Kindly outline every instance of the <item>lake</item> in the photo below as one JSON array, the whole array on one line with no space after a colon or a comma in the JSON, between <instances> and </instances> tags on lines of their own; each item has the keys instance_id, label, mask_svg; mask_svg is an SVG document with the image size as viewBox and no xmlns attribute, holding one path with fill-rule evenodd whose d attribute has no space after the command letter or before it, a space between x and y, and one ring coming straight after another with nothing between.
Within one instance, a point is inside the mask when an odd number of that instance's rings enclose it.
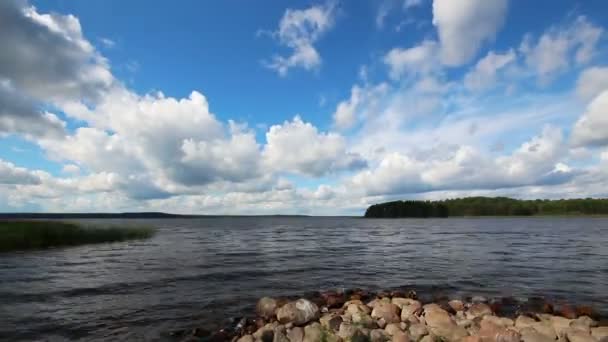
<instances>
[{"instance_id":1,"label":"lake","mask_svg":"<svg viewBox=\"0 0 608 342\"><path fill-rule=\"evenodd\" d=\"M475 295L528 297L544 296L557 301L591 304L604 313L608 310L608 218L545 218L368 219L336 217L231 217L223 218L137 220L104 220L105 223L143 223L158 227L159 233L149 240L0 254L0 339L13 340L49 339L116 340L165 340L167 331L198 326L213 327L252 308L260 296L296 295L316 290L359 287L371 289L390 288L411 285L419 292L438 292L451 296Z\"/></svg>"}]
</instances>

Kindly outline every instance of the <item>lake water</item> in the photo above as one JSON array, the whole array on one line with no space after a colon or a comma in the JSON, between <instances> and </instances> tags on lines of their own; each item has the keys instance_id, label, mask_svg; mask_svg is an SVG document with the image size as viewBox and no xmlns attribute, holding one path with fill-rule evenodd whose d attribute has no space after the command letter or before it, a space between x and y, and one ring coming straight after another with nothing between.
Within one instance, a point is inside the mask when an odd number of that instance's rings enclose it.
<instances>
[{"instance_id":1,"label":"lake water","mask_svg":"<svg viewBox=\"0 0 608 342\"><path fill-rule=\"evenodd\" d=\"M151 224L159 228L158 234L150 240L85 246L30 252L0 254L0 340L57 339L108 340L161 340L169 330L199 326L212 326L252 308L260 296L296 295L313 290L358 287L373 289L413 285L419 291L437 291L452 296L473 295L529 297L539 295L568 302L592 304L603 313L608 310L608 218L505 218L399 219L244 217L230 218L131 220L126 222ZM115 224L124 221L104 220Z\"/></svg>"}]
</instances>

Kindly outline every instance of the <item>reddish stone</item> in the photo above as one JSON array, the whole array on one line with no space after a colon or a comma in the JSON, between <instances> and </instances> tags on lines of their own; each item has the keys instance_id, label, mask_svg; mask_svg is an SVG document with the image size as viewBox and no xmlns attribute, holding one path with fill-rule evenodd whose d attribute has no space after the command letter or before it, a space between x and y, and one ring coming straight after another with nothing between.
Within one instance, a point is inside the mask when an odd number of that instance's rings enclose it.
<instances>
[{"instance_id":1,"label":"reddish stone","mask_svg":"<svg viewBox=\"0 0 608 342\"><path fill-rule=\"evenodd\" d=\"M554 311L553 305L551 303L545 302L541 307L541 312L544 313L548 314L552 314Z\"/></svg>"},{"instance_id":2,"label":"reddish stone","mask_svg":"<svg viewBox=\"0 0 608 342\"><path fill-rule=\"evenodd\" d=\"M560 307L559 314L566 318L573 319L577 318L577 315L575 311L570 305L566 304L565 304Z\"/></svg>"},{"instance_id":3,"label":"reddish stone","mask_svg":"<svg viewBox=\"0 0 608 342\"><path fill-rule=\"evenodd\" d=\"M579 316L587 316L593 318L597 317L597 314L595 310L590 306L577 306L576 309L576 314Z\"/></svg>"}]
</instances>

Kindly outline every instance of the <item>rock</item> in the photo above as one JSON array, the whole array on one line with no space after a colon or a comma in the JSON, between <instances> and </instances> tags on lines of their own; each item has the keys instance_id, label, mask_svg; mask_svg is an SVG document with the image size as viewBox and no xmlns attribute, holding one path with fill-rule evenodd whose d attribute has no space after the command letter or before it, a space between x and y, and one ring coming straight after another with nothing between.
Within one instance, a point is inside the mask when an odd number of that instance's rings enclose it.
<instances>
[{"instance_id":1,"label":"rock","mask_svg":"<svg viewBox=\"0 0 608 342\"><path fill-rule=\"evenodd\" d=\"M392 338L391 342L410 342L410 339L407 333L401 331L397 331L392 337Z\"/></svg>"},{"instance_id":2,"label":"rock","mask_svg":"<svg viewBox=\"0 0 608 342\"><path fill-rule=\"evenodd\" d=\"M279 328L275 329L273 339L272 341L275 342L290 342L290 341L287 337L284 329L277 329Z\"/></svg>"},{"instance_id":3,"label":"rock","mask_svg":"<svg viewBox=\"0 0 608 342\"><path fill-rule=\"evenodd\" d=\"M570 324L571 320L563 317L557 316L552 316L550 320L554 330L556 333L558 337L562 336L566 336L565 335L566 330L570 327Z\"/></svg>"},{"instance_id":4,"label":"rock","mask_svg":"<svg viewBox=\"0 0 608 342\"><path fill-rule=\"evenodd\" d=\"M573 319L577 318L577 315L574 309L574 308L567 304L560 306L559 314L560 314L564 317L569 319Z\"/></svg>"},{"instance_id":5,"label":"rock","mask_svg":"<svg viewBox=\"0 0 608 342\"><path fill-rule=\"evenodd\" d=\"M588 316L581 316L576 319L570 322L570 327L574 329L586 331L586 332L590 332L591 327L593 327L597 326L597 322L592 319Z\"/></svg>"},{"instance_id":6,"label":"rock","mask_svg":"<svg viewBox=\"0 0 608 342\"><path fill-rule=\"evenodd\" d=\"M357 330L352 337L351 336L350 342L368 342L370 341L369 336L369 332L367 332L363 330Z\"/></svg>"},{"instance_id":7,"label":"rock","mask_svg":"<svg viewBox=\"0 0 608 342\"><path fill-rule=\"evenodd\" d=\"M377 326L381 329L384 329L386 327L387 323L383 318L381 318L376 321Z\"/></svg>"},{"instance_id":8,"label":"rock","mask_svg":"<svg viewBox=\"0 0 608 342\"><path fill-rule=\"evenodd\" d=\"M597 340L601 340L605 338L608 338L608 326L601 326L603 327L592 328L591 331L591 335L597 339Z\"/></svg>"},{"instance_id":9,"label":"rock","mask_svg":"<svg viewBox=\"0 0 608 342\"><path fill-rule=\"evenodd\" d=\"M401 324L399 323L390 323L389 325L388 323L384 329L388 334L392 336L397 332L402 332Z\"/></svg>"},{"instance_id":10,"label":"rock","mask_svg":"<svg viewBox=\"0 0 608 342\"><path fill-rule=\"evenodd\" d=\"M421 338L420 342L435 342L435 338L430 335L427 335Z\"/></svg>"},{"instance_id":11,"label":"rock","mask_svg":"<svg viewBox=\"0 0 608 342\"><path fill-rule=\"evenodd\" d=\"M517 332L513 330L509 329L505 329L505 330L499 333L494 337L494 341L499 342L520 342L521 338L521 335Z\"/></svg>"},{"instance_id":12,"label":"rock","mask_svg":"<svg viewBox=\"0 0 608 342\"><path fill-rule=\"evenodd\" d=\"M323 336L323 332L320 324L316 322L313 322L305 327L304 330L304 337L303 342L315 342L322 341Z\"/></svg>"},{"instance_id":13,"label":"rock","mask_svg":"<svg viewBox=\"0 0 608 342\"><path fill-rule=\"evenodd\" d=\"M552 325L547 321L542 321L540 322L535 322L531 327L536 331L554 340L558 337Z\"/></svg>"},{"instance_id":14,"label":"rock","mask_svg":"<svg viewBox=\"0 0 608 342\"><path fill-rule=\"evenodd\" d=\"M341 323L343 322L343 318L335 313L325 314L319 321L322 327L328 330L333 331L338 331Z\"/></svg>"},{"instance_id":15,"label":"rock","mask_svg":"<svg viewBox=\"0 0 608 342\"><path fill-rule=\"evenodd\" d=\"M471 300L474 303L487 303L488 301L488 299L486 297L482 296L473 296Z\"/></svg>"},{"instance_id":16,"label":"rock","mask_svg":"<svg viewBox=\"0 0 608 342\"><path fill-rule=\"evenodd\" d=\"M482 317L486 315L492 315L492 311L490 307L486 304L482 303L475 303L467 310L466 315L468 319L473 319L478 317Z\"/></svg>"},{"instance_id":17,"label":"rock","mask_svg":"<svg viewBox=\"0 0 608 342\"><path fill-rule=\"evenodd\" d=\"M556 340L551 338L544 334L540 333L534 329L530 327L525 327L520 330L520 332L523 342L553 342Z\"/></svg>"},{"instance_id":18,"label":"rock","mask_svg":"<svg viewBox=\"0 0 608 342\"><path fill-rule=\"evenodd\" d=\"M272 331L265 331L261 336L261 337L259 340L259 341L264 342L273 342L274 336L274 332Z\"/></svg>"},{"instance_id":19,"label":"rock","mask_svg":"<svg viewBox=\"0 0 608 342\"><path fill-rule=\"evenodd\" d=\"M533 326L536 322L537 321L532 318L527 316L521 315L519 316L518 316L515 322L515 327L520 328L524 328Z\"/></svg>"},{"instance_id":20,"label":"rock","mask_svg":"<svg viewBox=\"0 0 608 342\"><path fill-rule=\"evenodd\" d=\"M255 340L253 336L251 335L245 335L243 336L236 341L238 342L254 342Z\"/></svg>"},{"instance_id":21,"label":"rock","mask_svg":"<svg viewBox=\"0 0 608 342\"><path fill-rule=\"evenodd\" d=\"M589 306L577 306L575 310L577 315L580 316L587 316L591 318L597 318L597 314L593 307Z\"/></svg>"},{"instance_id":22,"label":"rock","mask_svg":"<svg viewBox=\"0 0 608 342\"><path fill-rule=\"evenodd\" d=\"M461 339L460 342L480 342L482 341L480 337L475 335L476 336L466 336Z\"/></svg>"},{"instance_id":23,"label":"rock","mask_svg":"<svg viewBox=\"0 0 608 342\"><path fill-rule=\"evenodd\" d=\"M597 342L597 339L593 337L588 333L580 330L573 329L569 328L571 329L567 329L565 333L567 337L569 342Z\"/></svg>"},{"instance_id":24,"label":"rock","mask_svg":"<svg viewBox=\"0 0 608 342\"><path fill-rule=\"evenodd\" d=\"M288 331L287 336L290 342L303 342L304 336L304 330L300 327L294 327Z\"/></svg>"},{"instance_id":25,"label":"rock","mask_svg":"<svg viewBox=\"0 0 608 342\"><path fill-rule=\"evenodd\" d=\"M384 330L380 329L374 329L370 331L370 341L373 342L384 342L389 341L390 337Z\"/></svg>"},{"instance_id":26,"label":"rock","mask_svg":"<svg viewBox=\"0 0 608 342\"><path fill-rule=\"evenodd\" d=\"M377 298L367 303L366 305L372 309L374 309L378 304L383 303L391 303L391 300L388 298Z\"/></svg>"},{"instance_id":27,"label":"rock","mask_svg":"<svg viewBox=\"0 0 608 342\"><path fill-rule=\"evenodd\" d=\"M340 326L338 333L338 336L345 340L351 339L355 334L358 330L357 327L349 323L345 322L343 322Z\"/></svg>"},{"instance_id":28,"label":"rock","mask_svg":"<svg viewBox=\"0 0 608 342\"><path fill-rule=\"evenodd\" d=\"M408 330L411 337L413 341L418 341L428 334L428 330L425 325L421 324L417 323L419 324L412 324L409 328Z\"/></svg>"},{"instance_id":29,"label":"rock","mask_svg":"<svg viewBox=\"0 0 608 342\"><path fill-rule=\"evenodd\" d=\"M425 306L425 315L424 317L429 330L432 334L449 341L456 341L468 335L466 329L458 325L453 321L448 312L440 308L432 306Z\"/></svg>"},{"instance_id":30,"label":"rock","mask_svg":"<svg viewBox=\"0 0 608 342\"><path fill-rule=\"evenodd\" d=\"M261 339L262 335L267 332L269 332L273 334L274 329L278 327L279 323L275 321L276 322L269 323L260 328L254 333L253 332L253 336L256 340Z\"/></svg>"},{"instance_id":31,"label":"rock","mask_svg":"<svg viewBox=\"0 0 608 342\"><path fill-rule=\"evenodd\" d=\"M408 306L417 303L419 304L420 303L416 300L410 298L394 297L390 302L396 305L401 309L404 306Z\"/></svg>"},{"instance_id":32,"label":"rock","mask_svg":"<svg viewBox=\"0 0 608 342\"><path fill-rule=\"evenodd\" d=\"M401 307L401 320L405 322L405 321L409 321L412 316L418 311L421 310L422 305L419 301L413 300L410 303Z\"/></svg>"},{"instance_id":33,"label":"rock","mask_svg":"<svg viewBox=\"0 0 608 342\"><path fill-rule=\"evenodd\" d=\"M480 329L478 334L484 342L519 342L521 337L519 333L513 330L507 329L503 326L495 323L491 320L483 319L480 324Z\"/></svg>"},{"instance_id":34,"label":"rock","mask_svg":"<svg viewBox=\"0 0 608 342\"><path fill-rule=\"evenodd\" d=\"M490 321L494 323L503 327L509 327L514 326L514 322L510 319L505 317L500 317L488 315L484 316L483 315L483 320Z\"/></svg>"},{"instance_id":35,"label":"rock","mask_svg":"<svg viewBox=\"0 0 608 342\"><path fill-rule=\"evenodd\" d=\"M279 322L284 324L290 322L296 325L303 325L309 322L318 318L320 313L319 309L317 305L305 299L299 299L294 302L290 302L281 307L277 311L277 318Z\"/></svg>"},{"instance_id":36,"label":"rock","mask_svg":"<svg viewBox=\"0 0 608 342\"><path fill-rule=\"evenodd\" d=\"M364 305L362 301L358 299L352 299L348 301L346 301L343 305L343 307L347 307L352 304L360 305Z\"/></svg>"},{"instance_id":37,"label":"rock","mask_svg":"<svg viewBox=\"0 0 608 342\"><path fill-rule=\"evenodd\" d=\"M258 302L256 306L256 311L257 315L267 319L270 318L274 317L277 307L277 302L275 299L268 297L262 297Z\"/></svg>"},{"instance_id":38,"label":"rock","mask_svg":"<svg viewBox=\"0 0 608 342\"><path fill-rule=\"evenodd\" d=\"M352 315L352 323L355 324L368 328L374 328L376 327L376 323L370 315L363 313L356 313Z\"/></svg>"},{"instance_id":39,"label":"rock","mask_svg":"<svg viewBox=\"0 0 608 342\"><path fill-rule=\"evenodd\" d=\"M369 307L362 304L349 304L346 309L346 313L352 314L357 313L363 313L368 314L372 311L371 310Z\"/></svg>"},{"instance_id":40,"label":"rock","mask_svg":"<svg viewBox=\"0 0 608 342\"><path fill-rule=\"evenodd\" d=\"M377 319L381 318L385 320L387 324L390 323L396 323L400 322L399 309L397 305L391 303L383 302L379 302L374 308L371 313L371 317Z\"/></svg>"},{"instance_id":41,"label":"rock","mask_svg":"<svg viewBox=\"0 0 608 342\"><path fill-rule=\"evenodd\" d=\"M465 309L464 304L462 301L458 300L450 300L448 303L448 304L454 311L459 312L457 311L462 311Z\"/></svg>"}]
</instances>

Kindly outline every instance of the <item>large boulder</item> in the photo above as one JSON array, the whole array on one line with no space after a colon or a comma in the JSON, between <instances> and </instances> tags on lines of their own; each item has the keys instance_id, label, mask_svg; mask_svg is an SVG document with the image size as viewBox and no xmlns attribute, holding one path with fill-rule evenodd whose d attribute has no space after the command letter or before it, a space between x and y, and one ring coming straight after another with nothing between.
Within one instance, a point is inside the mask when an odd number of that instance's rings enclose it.
<instances>
[{"instance_id":1,"label":"large boulder","mask_svg":"<svg viewBox=\"0 0 608 342\"><path fill-rule=\"evenodd\" d=\"M464 303L460 300L450 300L448 303L448 304L455 312L462 311L465 309Z\"/></svg>"},{"instance_id":2,"label":"large boulder","mask_svg":"<svg viewBox=\"0 0 608 342\"><path fill-rule=\"evenodd\" d=\"M456 324L456 323L450 316L448 312L437 306L425 306L425 311L424 318L430 332L434 335L449 341L456 341L468 335L466 329Z\"/></svg>"},{"instance_id":3,"label":"large boulder","mask_svg":"<svg viewBox=\"0 0 608 342\"><path fill-rule=\"evenodd\" d=\"M281 324L292 323L295 325L303 325L311 321L319 318L320 313L319 309L317 305L305 299L299 299L296 301L290 302L281 307L277 311L277 318Z\"/></svg>"},{"instance_id":4,"label":"large boulder","mask_svg":"<svg viewBox=\"0 0 608 342\"><path fill-rule=\"evenodd\" d=\"M601 326L603 327L592 328L591 331L591 335L597 339L598 340L602 340L608 338L608 326Z\"/></svg>"},{"instance_id":5,"label":"large boulder","mask_svg":"<svg viewBox=\"0 0 608 342\"><path fill-rule=\"evenodd\" d=\"M466 315L468 319L473 319L487 315L492 315L492 311L491 309L487 304L483 303L474 303L476 304L472 304L466 312Z\"/></svg>"},{"instance_id":6,"label":"large boulder","mask_svg":"<svg viewBox=\"0 0 608 342\"><path fill-rule=\"evenodd\" d=\"M480 329L478 334L483 342L520 342L521 336L518 332L508 329L501 325L496 323L491 320L483 319L480 324Z\"/></svg>"},{"instance_id":7,"label":"large boulder","mask_svg":"<svg viewBox=\"0 0 608 342\"><path fill-rule=\"evenodd\" d=\"M525 327L520 330L521 337L523 342L553 342L556 340L551 338L544 334L542 334L530 327Z\"/></svg>"},{"instance_id":8,"label":"large boulder","mask_svg":"<svg viewBox=\"0 0 608 342\"><path fill-rule=\"evenodd\" d=\"M417 341L421 340L424 336L428 335L428 330L426 326L422 324L418 323L411 325L408 330L411 337L413 341Z\"/></svg>"},{"instance_id":9,"label":"large boulder","mask_svg":"<svg viewBox=\"0 0 608 342\"><path fill-rule=\"evenodd\" d=\"M566 335L566 330L570 327L571 319L564 318L564 317L557 316L553 316L549 318L554 330L558 336L558 337L562 337Z\"/></svg>"},{"instance_id":10,"label":"large boulder","mask_svg":"<svg viewBox=\"0 0 608 342\"><path fill-rule=\"evenodd\" d=\"M416 312L420 311L420 310L422 306L420 302L416 300L410 300L409 304L402 303L401 310L401 320L404 322L410 321L412 317L413 316L414 316Z\"/></svg>"},{"instance_id":11,"label":"large boulder","mask_svg":"<svg viewBox=\"0 0 608 342\"><path fill-rule=\"evenodd\" d=\"M536 322L537 321L532 318L527 316L521 315L520 314L515 321L515 327L519 329L522 329L528 327L532 327Z\"/></svg>"},{"instance_id":12,"label":"large boulder","mask_svg":"<svg viewBox=\"0 0 608 342\"><path fill-rule=\"evenodd\" d=\"M322 340L323 338L323 333L322 328L320 324L316 322L313 322L305 327L304 330L304 342L317 342Z\"/></svg>"},{"instance_id":13,"label":"large boulder","mask_svg":"<svg viewBox=\"0 0 608 342\"><path fill-rule=\"evenodd\" d=\"M256 311L257 315L265 318L269 318L274 317L277 307L277 302L275 299L268 297L262 297L258 302L256 306Z\"/></svg>"},{"instance_id":14,"label":"large boulder","mask_svg":"<svg viewBox=\"0 0 608 342\"><path fill-rule=\"evenodd\" d=\"M371 316L373 318L379 319L383 319L387 323L397 323L401 321L399 313L399 308L397 305L387 302L382 301L382 302L377 303L372 311Z\"/></svg>"},{"instance_id":15,"label":"large boulder","mask_svg":"<svg viewBox=\"0 0 608 342\"><path fill-rule=\"evenodd\" d=\"M565 333L569 342L597 342L597 339L593 337L588 333L584 331L570 328L566 329Z\"/></svg>"}]
</instances>

